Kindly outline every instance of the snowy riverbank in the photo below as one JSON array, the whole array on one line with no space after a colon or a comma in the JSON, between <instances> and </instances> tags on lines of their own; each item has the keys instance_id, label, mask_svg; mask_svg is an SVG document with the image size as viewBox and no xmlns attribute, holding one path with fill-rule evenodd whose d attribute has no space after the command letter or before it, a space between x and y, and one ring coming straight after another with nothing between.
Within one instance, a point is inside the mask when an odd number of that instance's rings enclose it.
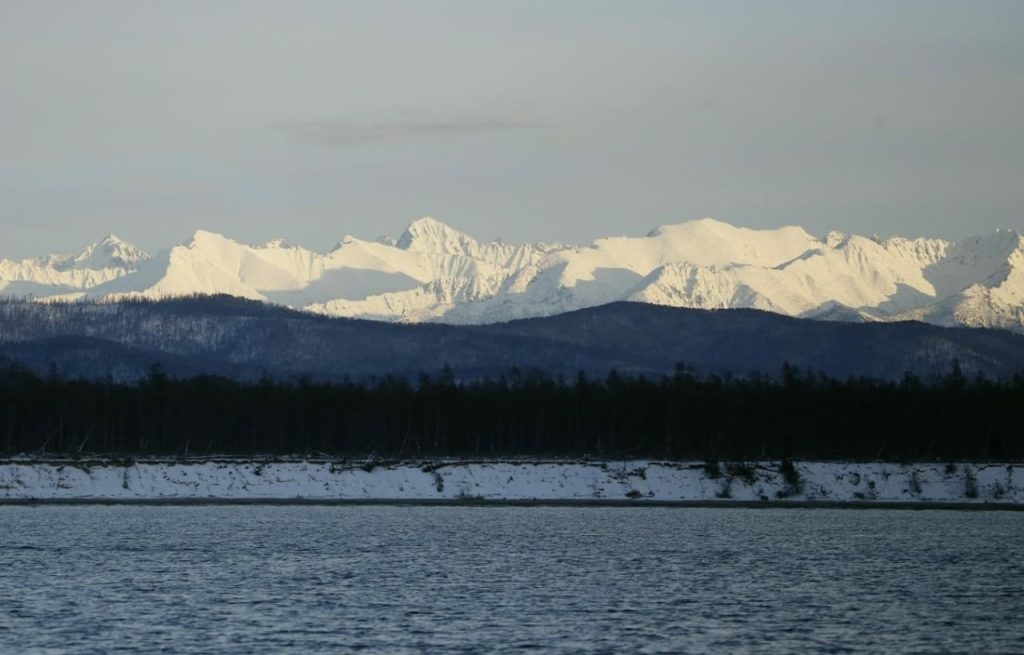
<instances>
[{"instance_id":1,"label":"snowy riverbank","mask_svg":"<svg viewBox=\"0 0 1024 655\"><path fill-rule=\"evenodd\" d=\"M774 503L810 502L1024 504L1024 467L1004 464L921 464L798 462L790 470L776 462L708 465L700 462L610 461L449 461L369 463L321 460L275 461L212 460L164 461L37 460L15 459L0 462L0 501L47 500L223 500L482 501L600 501L663 502L768 501Z\"/></svg>"}]
</instances>

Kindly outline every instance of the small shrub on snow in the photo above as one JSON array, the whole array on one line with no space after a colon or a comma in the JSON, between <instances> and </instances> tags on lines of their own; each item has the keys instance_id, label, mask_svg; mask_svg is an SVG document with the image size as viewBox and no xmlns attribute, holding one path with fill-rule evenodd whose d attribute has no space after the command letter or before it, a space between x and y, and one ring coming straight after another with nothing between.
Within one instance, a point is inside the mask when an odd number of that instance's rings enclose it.
<instances>
[{"instance_id":1,"label":"small shrub on snow","mask_svg":"<svg viewBox=\"0 0 1024 655\"><path fill-rule=\"evenodd\" d=\"M800 474L791 459L785 458L780 464L779 471L782 475L784 480L787 485L795 488L799 486L801 482Z\"/></svg>"},{"instance_id":2,"label":"small shrub on snow","mask_svg":"<svg viewBox=\"0 0 1024 655\"><path fill-rule=\"evenodd\" d=\"M721 478L722 474L721 468L719 462L713 459L705 461L703 468L705 475L708 479L715 480Z\"/></svg>"},{"instance_id":3,"label":"small shrub on snow","mask_svg":"<svg viewBox=\"0 0 1024 655\"><path fill-rule=\"evenodd\" d=\"M802 493L803 488L803 484L798 471L793 463L789 458L784 458L779 466L779 471L785 483L785 487L776 493L777 498L784 498Z\"/></svg>"},{"instance_id":4,"label":"small shrub on snow","mask_svg":"<svg viewBox=\"0 0 1024 655\"><path fill-rule=\"evenodd\" d=\"M978 496L978 485L975 473L970 467L965 467L965 485L964 496L970 499L976 499Z\"/></svg>"},{"instance_id":5,"label":"small shrub on snow","mask_svg":"<svg viewBox=\"0 0 1024 655\"><path fill-rule=\"evenodd\" d=\"M757 475L754 466L746 462L734 462L727 465L726 470L730 477L739 479L751 486L757 479Z\"/></svg>"},{"instance_id":6,"label":"small shrub on snow","mask_svg":"<svg viewBox=\"0 0 1024 655\"><path fill-rule=\"evenodd\" d=\"M911 492L915 495L920 495L922 492L922 486L919 477L918 473L915 469L911 474L909 481L909 487Z\"/></svg>"}]
</instances>

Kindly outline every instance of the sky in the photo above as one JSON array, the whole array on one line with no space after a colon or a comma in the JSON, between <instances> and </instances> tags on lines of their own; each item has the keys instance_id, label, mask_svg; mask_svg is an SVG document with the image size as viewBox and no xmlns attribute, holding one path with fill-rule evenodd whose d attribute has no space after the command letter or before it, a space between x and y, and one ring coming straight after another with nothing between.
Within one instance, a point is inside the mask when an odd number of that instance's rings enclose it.
<instances>
[{"instance_id":1,"label":"sky","mask_svg":"<svg viewBox=\"0 0 1024 655\"><path fill-rule=\"evenodd\" d=\"M345 236L398 235L411 220L429 215L481 238L585 243L602 236L644 234L655 226L708 216L754 228L797 224L820 236L833 229L863 234L959 237L1001 228L1024 229L1024 2L910 0L691 2L569 0L461 1L224 0L112 1L0 0L0 257L24 257L79 248L112 232L151 251L184 241L198 227L254 243L278 237L325 252Z\"/></svg>"}]
</instances>

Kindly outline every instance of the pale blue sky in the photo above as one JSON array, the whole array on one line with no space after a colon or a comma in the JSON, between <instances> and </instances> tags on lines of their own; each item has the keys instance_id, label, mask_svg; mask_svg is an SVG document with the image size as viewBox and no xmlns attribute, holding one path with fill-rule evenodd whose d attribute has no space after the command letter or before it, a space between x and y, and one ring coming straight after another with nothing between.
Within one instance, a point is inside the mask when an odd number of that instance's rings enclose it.
<instances>
[{"instance_id":1,"label":"pale blue sky","mask_svg":"<svg viewBox=\"0 0 1024 655\"><path fill-rule=\"evenodd\" d=\"M599 236L644 233L655 225L708 216L755 228L799 223L809 230L958 237L1001 227L1024 228L1024 2L852 1L762 2L529 1L401 2L286 1L64 2L0 0L0 256L26 256L77 247L112 231L149 249L183 240L199 226L252 242L278 237L323 250L345 236L397 235L410 220L428 214L486 239L587 241Z\"/></svg>"}]
</instances>

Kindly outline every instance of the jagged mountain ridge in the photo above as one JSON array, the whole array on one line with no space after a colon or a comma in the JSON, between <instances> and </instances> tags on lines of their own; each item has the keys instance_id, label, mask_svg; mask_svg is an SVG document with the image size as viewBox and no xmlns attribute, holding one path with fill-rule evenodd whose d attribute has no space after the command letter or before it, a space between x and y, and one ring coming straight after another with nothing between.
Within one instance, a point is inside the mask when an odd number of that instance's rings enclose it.
<instances>
[{"instance_id":1,"label":"jagged mountain ridge","mask_svg":"<svg viewBox=\"0 0 1024 655\"><path fill-rule=\"evenodd\" d=\"M797 317L847 321L919 320L945 326L997 327L1024 332L1024 247L1020 234L1010 229L954 242L938 239L870 238L833 232L820 239L795 226L761 230L739 228L710 218L662 226L641 237L602 238L589 245L485 243L429 217L414 221L398 239L364 240L348 235L333 249L323 254L278 240L251 246L205 230L151 258L113 236L73 256L58 256L20 262L0 261L0 294L69 299L165 298L196 294L226 294L329 315L401 322L489 323L556 314L619 300L698 309L754 308Z\"/></svg>"},{"instance_id":2,"label":"jagged mountain ridge","mask_svg":"<svg viewBox=\"0 0 1024 655\"><path fill-rule=\"evenodd\" d=\"M56 254L18 261L0 258L0 294L10 296L32 296L47 297L56 295L73 294L83 289L89 289L128 275L149 260L149 255L140 249L110 233L103 239L75 253Z\"/></svg>"}]
</instances>

